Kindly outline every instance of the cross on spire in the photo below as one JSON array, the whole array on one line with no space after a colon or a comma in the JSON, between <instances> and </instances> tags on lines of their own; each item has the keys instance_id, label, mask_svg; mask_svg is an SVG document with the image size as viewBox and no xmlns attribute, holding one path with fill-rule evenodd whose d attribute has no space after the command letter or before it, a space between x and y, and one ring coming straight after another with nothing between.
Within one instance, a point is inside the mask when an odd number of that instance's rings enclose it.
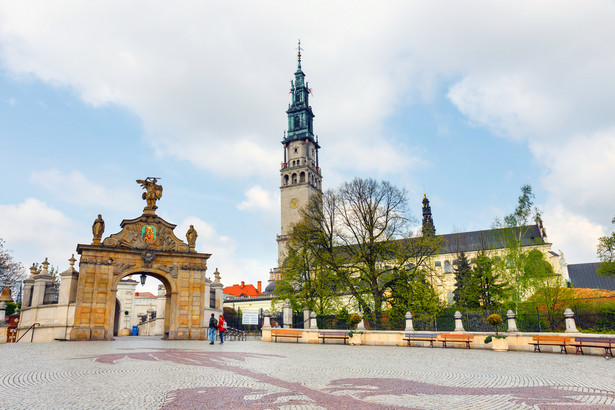
<instances>
[{"instance_id":1,"label":"cross on spire","mask_svg":"<svg viewBox=\"0 0 615 410\"><path fill-rule=\"evenodd\" d=\"M300 62L301 58L301 51L303 50L300 45L301 43L300 38L298 41L298 48L297 46L298 54L298 59Z\"/></svg>"}]
</instances>

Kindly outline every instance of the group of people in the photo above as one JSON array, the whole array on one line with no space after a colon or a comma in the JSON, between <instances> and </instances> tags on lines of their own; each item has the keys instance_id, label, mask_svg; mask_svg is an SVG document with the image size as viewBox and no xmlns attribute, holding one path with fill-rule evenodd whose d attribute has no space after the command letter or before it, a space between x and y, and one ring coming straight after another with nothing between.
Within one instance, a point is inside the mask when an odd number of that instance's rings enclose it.
<instances>
[{"instance_id":1,"label":"group of people","mask_svg":"<svg viewBox=\"0 0 615 410\"><path fill-rule=\"evenodd\" d=\"M208 337L210 341L210 344L214 344L216 330L219 332L220 344L224 344L224 333L227 328L227 324L225 320L223 315L219 315L219 320L216 320L214 312L212 313L209 322L208 333Z\"/></svg>"}]
</instances>

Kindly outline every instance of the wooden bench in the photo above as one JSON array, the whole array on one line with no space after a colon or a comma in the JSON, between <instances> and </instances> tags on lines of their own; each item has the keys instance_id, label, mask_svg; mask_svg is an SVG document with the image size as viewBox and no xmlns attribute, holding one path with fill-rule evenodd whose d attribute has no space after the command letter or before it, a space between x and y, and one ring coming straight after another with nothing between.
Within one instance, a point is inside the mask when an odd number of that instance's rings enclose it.
<instances>
[{"instance_id":1,"label":"wooden bench","mask_svg":"<svg viewBox=\"0 0 615 410\"><path fill-rule=\"evenodd\" d=\"M570 336L533 336L533 342L529 344L534 345L534 351L541 352L540 346L560 346L560 353L567 353L566 345L570 342Z\"/></svg>"},{"instance_id":2,"label":"wooden bench","mask_svg":"<svg viewBox=\"0 0 615 410\"><path fill-rule=\"evenodd\" d=\"M470 343L473 339L475 335L467 334L442 334L439 341L443 342L443 347L447 349L447 342L454 342L465 343L467 349L470 349Z\"/></svg>"},{"instance_id":3,"label":"wooden bench","mask_svg":"<svg viewBox=\"0 0 615 410\"><path fill-rule=\"evenodd\" d=\"M300 330L286 329L279 329L275 328L271 330L271 336L275 338L275 342L277 342L277 338L280 337L287 337L296 338L298 344L298 339L302 337L302 331Z\"/></svg>"},{"instance_id":4,"label":"wooden bench","mask_svg":"<svg viewBox=\"0 0 615 410\"><path fill-rule=\"evenodd\" d=\"M342 339L344 340L344 344L346 344L346 340L350 339L349 338L348 332L344 331L332 331L330 332L319 332L319 336L318 337L323 340L323 344L325 344L325 339Z\"/></svg>"},{"instance_id":5,"label":"wooden bench","mask_svg":"<svg viewBox=\"0 0 615 410\"><path fill-rule=\"evenodd\" d=\"M578 355L579 353L584 354L583 347L594 348L603 348L605 357L609 356L613 357L612 348L615 344L615 339L611 338L584 337L583 337L575 337L574 343L570 345L576 347L576 354Z\"/></svg>"},{"instance_id":6,"label":"wooden bench","mask_svg":"<svg viewBox=\"0 0 615 410\"><path fill-rule=\"evenodd\" d=\"M433 342L437 340L437 334L422 334L406 333L405 336L404 340L408 342L408 346L411 346L411 341L415 341L429 342L431 348L432 347L433 349Z\"/></svg>"}]
</instances>

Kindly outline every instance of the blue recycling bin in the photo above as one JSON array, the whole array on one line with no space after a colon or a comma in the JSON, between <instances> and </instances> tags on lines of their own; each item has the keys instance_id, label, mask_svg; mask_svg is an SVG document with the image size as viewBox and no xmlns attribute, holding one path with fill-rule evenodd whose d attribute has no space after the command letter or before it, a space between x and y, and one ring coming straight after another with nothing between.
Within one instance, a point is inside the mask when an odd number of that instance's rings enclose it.
<instances>
[{"instance_id":1,"label":"blue recycling bin","mask_svg":"<svg viewBox=\"0 0 615 410\"><path fill-rule=\"evenodd\" d=\"M132 336L137 336L138 334L138 326L133 326L132 329Z\"/></svg>"}]
</instances>

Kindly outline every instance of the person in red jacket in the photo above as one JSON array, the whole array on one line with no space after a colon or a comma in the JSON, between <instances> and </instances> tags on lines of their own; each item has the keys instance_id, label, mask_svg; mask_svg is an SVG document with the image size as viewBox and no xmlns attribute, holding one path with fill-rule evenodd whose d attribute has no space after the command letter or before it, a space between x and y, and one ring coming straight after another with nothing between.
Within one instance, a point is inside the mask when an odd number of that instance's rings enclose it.
<instances>
[{"instance_id":1,"label":"person in red jacket","mask_svg":"<svg viewBox=\"0 0 615 410\"><path fill-rule=\"evenodd\" d=\"M218 327L220 342L218 343L223 344L223 335L227 328L227 324L225 320L223 315L220 315L219 318L218 323Z\"/></svg>"}]
</instances>

